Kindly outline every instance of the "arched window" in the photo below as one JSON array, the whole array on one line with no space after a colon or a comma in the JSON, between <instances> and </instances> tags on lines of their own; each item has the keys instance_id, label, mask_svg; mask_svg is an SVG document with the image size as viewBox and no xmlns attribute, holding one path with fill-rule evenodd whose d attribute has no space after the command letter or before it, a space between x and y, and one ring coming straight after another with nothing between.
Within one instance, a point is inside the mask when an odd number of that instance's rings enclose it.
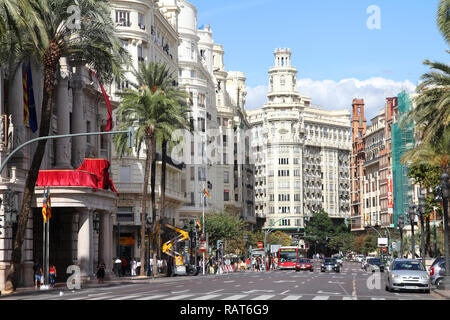
<instances>
[{"instance_id":1,"label":"arched window","mask_svg":"<svg viewBox=\"0 0 450 320\"><path fill-rule=\"evenodd\" d=\"M283 74L280 78L280 84L281 86L285 86L285 77Z\"/></svg>"}]
</instances>

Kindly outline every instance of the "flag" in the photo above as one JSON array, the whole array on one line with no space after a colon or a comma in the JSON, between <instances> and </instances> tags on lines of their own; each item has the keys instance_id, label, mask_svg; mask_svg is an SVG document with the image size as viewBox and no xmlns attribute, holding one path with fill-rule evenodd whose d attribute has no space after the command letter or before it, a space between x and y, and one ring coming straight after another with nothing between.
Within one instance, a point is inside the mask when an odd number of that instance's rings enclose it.
<instances>
[{"instance_id":1,"label":"flag","mask_svg":"<svg viewBox=\"0 0 450 320\"><path fill-rule=\"evenodd\" d=\"M203 191L205 195L209 198L211 198L209 193L208 192L206 188L205 187Z\"/></svg>"},{"instance_id":2,"label":"flag","mask_svg":"<svg viewBox=\"0 0 450 320\"><path fill-rule=\"evenodd\" d=\"M50 191L48 190L44 190L43 199L43 203L42 212L45 224L46 224L51 217L51 204Z\"/></svg>"},{"instance_id":3,"label":"flag","mask_svg":"<svg viewBox=\"0 0 450 320\"><path fill-rule=\"evenodd\" d=\"M24 112L24 125L29 125L33 133L37 131L38 126L37 121L36 107L35 103L33 87L31 67L31 63L28 61L28 65L22 64L22 70L23 90Z\"/></svg>"},{"instance_id":4,"label":"flag","mask_svg":"<svg viewBox=\"0 0 450 320\"><path fill-rule=\"evenodd\" d=\"M94 76L97 80L101 89L108 111L108 113L107 124L105 130L107 132L112 130L113 129L112 116L112 108L111 103L109 97L104 88L102 84L99 80L96 74L93 70L90 70L90 71Z\"/></svg>"}]
</instances>

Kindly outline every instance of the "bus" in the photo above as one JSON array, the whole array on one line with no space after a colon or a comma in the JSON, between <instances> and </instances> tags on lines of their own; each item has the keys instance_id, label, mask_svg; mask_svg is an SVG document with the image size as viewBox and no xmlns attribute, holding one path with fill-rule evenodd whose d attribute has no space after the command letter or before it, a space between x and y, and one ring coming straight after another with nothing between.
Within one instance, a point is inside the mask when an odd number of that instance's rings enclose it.
<instances>
[{"instance_id":1,"label":"bus","mask_svg":"<svg viewBox=\"0 0 450 320\"><path fill-rule=\"evenodd\" d=\"M299 252L299 248L295 246L283 246L285 247L280 247L278 251L278 267L280 270L295 269L296 264L298 257Z\"/></svg>"}]
</instances>

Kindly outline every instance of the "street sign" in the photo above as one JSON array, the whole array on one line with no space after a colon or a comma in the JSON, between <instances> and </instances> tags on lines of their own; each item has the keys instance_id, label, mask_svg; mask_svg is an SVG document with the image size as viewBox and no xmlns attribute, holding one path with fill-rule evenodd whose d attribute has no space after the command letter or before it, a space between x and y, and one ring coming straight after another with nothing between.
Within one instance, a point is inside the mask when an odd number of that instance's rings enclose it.
<instances>
[{"instance_id":1,"label":"street sign","mask_svg":"<svg viewBox=\"0 0 450 320\"><path fill-rule=\"evenodd\" d=\"M378 238L378 247L384 247L388 245L388 238Z\"/></svg>"},{"instance_id":2,"label":"street sign","mask_svg":"<svg viewBox=\"0 0 450 320\"><path fill-rule=\"evenodd\" d=\"M206 240L200 240L199 243L199 252L206 252L207 248L207 245Z\"/></svg>"},{"instance_id":3,"label":"street sign","mask_svg":"<svg viewBox=\"0 0 450 320\"><path fill-rule=\"evenodd\" d=\"M282 245L271 245L270 248L270 252L273 253L277 253L279 249L281 246Z\"/></svg>"},{"instance_id":4,"label":"street sign","mask_svg":"<svg viewBox=\"0 0 450 320\"><path fill-rule=\"evenodd\" d=\"M258 242L257 246L260 248L263 248L263 243L262 242Z\"/></svg>"}]
</instances>

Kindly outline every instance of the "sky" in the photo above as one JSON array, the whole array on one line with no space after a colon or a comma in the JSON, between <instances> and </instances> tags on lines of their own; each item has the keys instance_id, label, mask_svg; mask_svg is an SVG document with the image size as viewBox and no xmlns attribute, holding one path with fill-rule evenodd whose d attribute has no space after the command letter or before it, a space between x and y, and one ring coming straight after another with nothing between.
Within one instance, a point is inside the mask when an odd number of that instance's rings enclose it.
<instances>
[{"instance_id":1,"label":"sky","mask_svg":"<svg viewBox=\"0 0 450 320\"><path fill-rule=\"evenodd\" d=\"M274 48L292 48L292 65L298 69L298 84L300 93L311 97L313 105L319 105L326 109L350 109L353 98L364 98L366 102L366 116L368 120L377 115L384 103L386 97L395 96L403 90L413 93L422 75L429 69L421 63L426 59L449 63L449 55L445 52L448 48L436 25L436 13L439 0L229 0L225 1L209 0L189 0L198 10L198 25L211 25L214 41L224 46L225 54L225 66L228 71L243 71L247 79L247 109L260 108L267 101L268 69L274 65Z\"/></svg>"}]
</instances>

